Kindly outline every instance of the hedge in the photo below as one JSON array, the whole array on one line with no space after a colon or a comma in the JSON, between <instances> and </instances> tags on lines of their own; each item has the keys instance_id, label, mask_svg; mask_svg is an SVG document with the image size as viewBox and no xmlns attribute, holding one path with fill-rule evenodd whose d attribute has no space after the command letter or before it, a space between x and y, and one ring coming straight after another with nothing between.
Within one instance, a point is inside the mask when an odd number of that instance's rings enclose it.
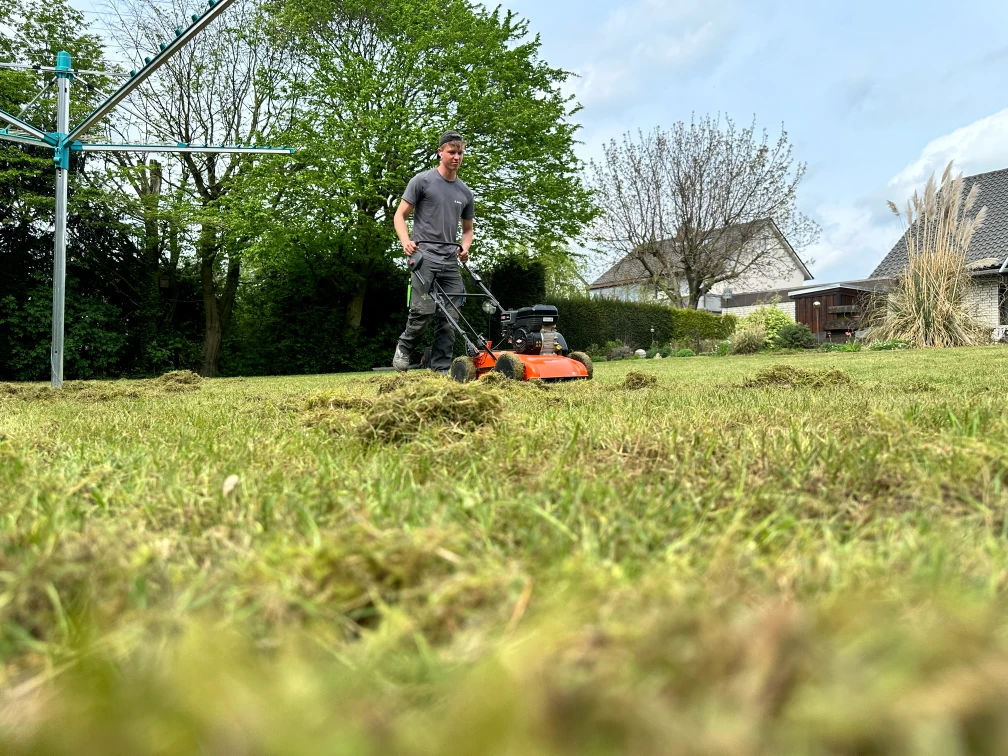
<instances>
[{"instance_id":1,"label":"hedge","mask_svg":"<svg viewBox=\"0 0 1008 756\"><path fill-rule=\"evenodd\" d=\"M610 341L620 341L634 348L646 348L653 343L664 344L677 341L697 342L708 339L722 340L729 337L734 331L736 319L733 315L717 315L706 311L672 308L659 304L627 302L611 299L576 298L572 299L551 299L546 302L557 307L559 329L571 350L586 350L592 345L602 345Z\"/></svg>"}]
</instances>

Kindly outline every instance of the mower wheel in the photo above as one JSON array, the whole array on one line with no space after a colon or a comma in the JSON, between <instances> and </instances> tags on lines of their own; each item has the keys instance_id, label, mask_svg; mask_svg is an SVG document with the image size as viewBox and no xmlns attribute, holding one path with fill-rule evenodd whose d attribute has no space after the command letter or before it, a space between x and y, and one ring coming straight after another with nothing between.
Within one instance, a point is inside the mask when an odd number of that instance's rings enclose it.
<instances>
[{"instance_id":1,"label":"mower wheel","mask_svg":"<svg viewBox=\"0 0 1008 756\"><path fill-rule=\"evenodd\" d=\"M499 355L493 369L494 371L502 374L507 378L524 381L526 376L526 370L524 362L516 355L512 353L506 352Z\"/></svg>"},{"instance_id":2,"label":"mower wheel","mask_svg":"<svg viewBox=\"0 0 1008 756\"><path fill-rule=\"evenodd\" d=\"M573 360L579 362L584 365L587 370L587 377L590 381L593 376L593 364L591 358L586 353L578 351L569 353L568 357Z\"/></svg>"},{"instance_id":3,"label":"mower wheel","mask_svg":"<svg viewBox=\"0 0 1008 756\"><path fill-rule=\"evenodd\" d=\"M460 356L453 361L450 370L450 374L451 378L458 382L469 382L477 379L477 371L473 359L467 356Z\"/></svg>"}]
</instances>

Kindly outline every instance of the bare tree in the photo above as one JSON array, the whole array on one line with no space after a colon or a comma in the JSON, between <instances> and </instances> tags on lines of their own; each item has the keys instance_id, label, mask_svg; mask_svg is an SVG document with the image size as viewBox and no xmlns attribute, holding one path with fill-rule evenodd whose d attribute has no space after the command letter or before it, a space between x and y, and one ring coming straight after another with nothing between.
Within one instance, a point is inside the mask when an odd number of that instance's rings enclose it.
<instances>
[{"instance_id":1,"label":"bare tree","mask_svg":"<svg viewBox=\"0 0 1008 756\"><path fill-rule=\"evenodd\" d=\"M798 251L818 239L819 226L796 209L796 191L806 171L805 163L795 163L785 130L772 145L765 130L757 134L755 123L741 130L729 119L706 118L677 123L668 131L639 132L636 140L628 133L621 142L609 141L601 162L591 161L592 183L602 210L595 239L607 253L666 295L670 301L696 309L702 296L717 285L745 277L770 276L780 273L782 236Z\"/></svg>"},{"instance_id":2,"label":"bare tree","mask_svg":"<svg viewBox=\"0 0 1008 756\"><path fill-rule=\"evenodd\" d=\"M288 78L289 54L266 29L257 0L240 0L217 21L179 52L152 77L151 86L134 93L123 106L126 116L113 124L120 136L139 135L144 139L200 145L268 142L271 135L288 127L296 106L282 85ZM223 333L228 323L240 280L242 244L231 237L220 204L241 174L253 163L248 155L182 154L180 168L193 192L191 200L199 210L199 229L195 249L200 265L206 325L201 373L210 377L217 373ZM172 0L170 8L151 0L129 0L113 8L120 22L109 31L122 50L135 60L158 53L160 43L186 25L183 20L200 5L192 0ZM157 215L161 186L133 187L145 201L148 217ZM160 164L127 161L123 167L141 168L138 175L160 182L163 176ZM159 244L155 229L148 228L148 245Z\"/></svg>"}]
</instances>

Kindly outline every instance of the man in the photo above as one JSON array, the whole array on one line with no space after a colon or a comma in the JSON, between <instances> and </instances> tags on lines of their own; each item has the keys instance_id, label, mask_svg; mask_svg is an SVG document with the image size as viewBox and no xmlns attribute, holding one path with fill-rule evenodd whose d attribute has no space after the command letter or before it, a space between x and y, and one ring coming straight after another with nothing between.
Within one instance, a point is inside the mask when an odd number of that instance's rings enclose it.
<instances>
[{"instance_id":1,"label":"man","mask_svg":"<svg viewBox=\"0 0 1008 756\"><path fill-rule=\"evenodd\" d=\"M472 192L457 175L462 162L465 146L462 136L457 131L447 131L440 138L438 149L439 165L435 168L416 175L408 184L394 218L394 226L405 254L411 258L419 250L422 258L411 274L412 291L407 325L400 337L393 359L393 367L401 372L408 369L411 354L418 344L426 328L437 310L432 287L434 280L449 297L448 306L453 318L458 318L458 309L464 289L456 260L466 261L473 238L474 201ZM456 334L446 317L439 313L429 367L434 371L447 372L451 364ZM413 238L410 237L406 221L413 212ZM462 229L461 250L457 245L460 220Z\"/></svg>"}]
</instances>

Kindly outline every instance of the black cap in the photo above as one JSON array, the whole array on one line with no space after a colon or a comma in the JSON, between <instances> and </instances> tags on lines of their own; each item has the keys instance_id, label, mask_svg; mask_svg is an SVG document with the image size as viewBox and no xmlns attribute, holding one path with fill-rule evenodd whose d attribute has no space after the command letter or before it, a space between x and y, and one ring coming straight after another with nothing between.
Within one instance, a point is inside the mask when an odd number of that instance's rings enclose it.
<instances>
[{"instance_id":1,"label":"black cap","mask_svg":"<svg viewBox=\"0 0 1008 756\"><path fill-rule=\"evenodd\" d=\"M439 148L449 142L463 141L462 135L458 132L454 130L447 130L441 137L439 143Z\"/></svg>"}]
</instances>

